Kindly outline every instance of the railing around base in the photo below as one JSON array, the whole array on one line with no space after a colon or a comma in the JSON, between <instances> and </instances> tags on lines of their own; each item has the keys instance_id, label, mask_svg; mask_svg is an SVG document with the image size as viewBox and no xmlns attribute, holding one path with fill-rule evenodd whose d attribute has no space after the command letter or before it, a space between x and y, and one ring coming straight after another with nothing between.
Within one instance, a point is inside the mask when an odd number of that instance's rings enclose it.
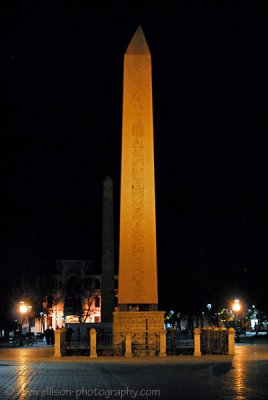
<instances>
[{"instance_id":1,"label":"railing around base","mask_svg":"<svg viewBox=\"0 0 268 400\"><path fill-rule=\"evenodd\" d=\"M144 332L132 334L119 334L113 335L112 332L98 331L92 328L87 339L80 341L73 341L66 343L65 329L60 329L55 332L55 348L54 353L55 357L70 356L89 356L93 358L100 356L122 356L129 357L158 356L163 357L167 355L192 355L199 356L209 354L225 354L234 355L234 336L235 332L233 328L228 329L224 328L208 328L204 329L196 328L193 333L189 332L181 332L171 329L159 333L153 332Z\"/></svg>"},{"instance_id":2,"label":"railing around base","mask_svg":"<svg viewBox=\"0 0 268 400\"><path fill-rule=\"evenodd\" d=\"M172 328L167 330L166 341L167 355L192 355L194 352L194 342L193 333L190 331L180 332Z\"/></svg>"},{"instance_id":3,"label":"railing around base","mask_svg":"<svg viewBox=\"0 0 268 400\"><path fill-rule=\"evenodd\" d=\"M81 341L79 342L75 341L71 341L68 345L65 341L65 345L64 354L62 355L69 356L89 356L90 354L90 343L89 339L86 341Z\"/></svg>"},{"instance_id":4,"label":"railing around base","mask_svg":"<svg viewBox=\"0 0 268 400\"><path fill-rule=\"evenodd\" d=\"M209 328L205 329L203 328L201 331L201 352L203 355L208 354L227 354L228 352L228 337L227 330L225 329L214 328L214 329Z\"/></svg>"},{"instance_id":5,"label":"railing around base","mask_svg":"<svg viewBox=\"0 0 268 400\"><path fill-rule=\"evenodd\" d=\"M100 356L124 356L125 354L125 341L122 335L122 343L117 343L114 341L114 337L112 332L99 331L98 333L97 331L97 355Z\"/></svg>"},{"instance_id":6,"label":"railing around base","mask_svg":"<svg viewBox=\"0 0 268 400\"><path fill-rule=\"evenodd\" d=\"M133 357L138 356L158 356L160 351L160 334L156 333L152 333L146 332L144 333L136 334L132 335L131 340L131 347Z\"/></svg>"}]
</instances>

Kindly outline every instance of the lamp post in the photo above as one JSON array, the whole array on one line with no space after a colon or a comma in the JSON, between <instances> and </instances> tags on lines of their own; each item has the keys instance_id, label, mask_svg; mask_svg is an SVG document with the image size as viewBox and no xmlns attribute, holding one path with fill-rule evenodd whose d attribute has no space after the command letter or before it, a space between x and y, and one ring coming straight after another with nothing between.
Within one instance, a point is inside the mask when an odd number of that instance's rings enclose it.
<instances>
[{"instance_id":1,"label":"lamp post","mask_svg":"<svg viewBox=\"0 0 268 400\"><path fill-rule=\"evenodd\" d=\"M31 317L30 319L31 315L30 315L32 310L32 306L28 306L27 311L28 311L28 315L29 329L29 335L31 332Z\"/></svg>"},{"instance_id":2,"label":"lamp post","mask_svg":"<svg viewBox=\"0 0 268 400\"><path fill-rule=\"evenodd\" d=\"M19 312L20 310L20 336L22 336L22 331L23 319L23 315L32 311L32 306L28 306L23 302L25 301L20 301ZM30 319L28 316L29 328L29 333L31 332Z\"/></svg>"},{"instance_id":3,"label":"lamp post","mask_svg":"<svg viewBox=\"0 0 268 400\"><path fill-rule=\"evenodd\" d=\"M20 346L23 346L22 333L23 317L23 316L27 311L27 307L24 303L24 301L20 301L19 311L20 313Z\"/></svg>"},{"instance_id":4,"label":"lamp post","mask_svg":"<svg viewBox=\"0 0 268 400\"><path fill-rule=\"evenodd\" d=\"M22 330L23 320L23 316L27 311L27 307L24 303L24 301L20 301L19 311L20 313L20 336L22 336Z\"/></svg>"},{"instance_id":5,"label":"lamp post","mask_svg":"<svg viewBox=\"0 0 268 400\"><path fill-rule=\"evenodd\" d=\"M238 314L241 308L240 301L239 299L235 299L234 302L233 306L232 308L235 313L235 329L237 333Z\"/></svg>"},{"instance_id":6,"label":"lamp post","mask_svg":"<svg viewBox=\"0 0 268 400\"><path fill-rule=\"evenodd\" d=\"M44 312L40 312L41 324L41 333L44 333Z\"/></svg>"},{"instance_id":7,"label":"lamp post","mask_svg":"<svg viewBox=\"0 0 268 400\"><path fill-rule=\"evenodd\" d=\"M208 318L208 325L210 325L211 321L211 314L212 304L208 303L210 304L207 304L207 306L208 314L207 312Z\"/></svg>"}]
</instances>

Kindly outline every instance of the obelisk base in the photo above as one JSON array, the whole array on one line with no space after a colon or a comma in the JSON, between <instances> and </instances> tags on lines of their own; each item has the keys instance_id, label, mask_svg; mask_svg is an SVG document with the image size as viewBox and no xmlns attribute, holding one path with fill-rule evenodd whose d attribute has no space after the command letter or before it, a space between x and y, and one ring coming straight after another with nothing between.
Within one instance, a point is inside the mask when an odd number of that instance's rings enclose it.
<instances>
[{"instance_id":1,"label":"obelisk base","mask_svg":"<svg viewBox=\"0 0 268 400\"><path fill-rule=\"evenodd\" d=\"M160 351L160 334L164 332L164 311L118 311L113 313L113 343L117 348L121 345L123 350L125 343L126 335L131 335L131 345L133 356L152 356L159 355Z\"/></svg>"}]
</instances>

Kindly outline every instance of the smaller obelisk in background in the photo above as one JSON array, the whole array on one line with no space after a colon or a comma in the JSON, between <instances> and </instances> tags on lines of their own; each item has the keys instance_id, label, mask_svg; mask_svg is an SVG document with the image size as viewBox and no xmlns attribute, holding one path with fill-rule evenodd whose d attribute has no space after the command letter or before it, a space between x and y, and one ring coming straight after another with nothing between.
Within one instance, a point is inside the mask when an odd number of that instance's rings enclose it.
<instances>
[{"instance_id":1,"label":"smaller obelisk in background","mask_svg":"<svg viewBox=\"0 0 268 400\"><path fill-rule=\"evenodd\" d=\"M113 181L109 176L105 178L103 185L103 209L102 232L102 261L101 259L102 267L101 292L101 323L111 323L113 319L114 301L114 226L113 187Z\"/></svg>"}]
</instances>

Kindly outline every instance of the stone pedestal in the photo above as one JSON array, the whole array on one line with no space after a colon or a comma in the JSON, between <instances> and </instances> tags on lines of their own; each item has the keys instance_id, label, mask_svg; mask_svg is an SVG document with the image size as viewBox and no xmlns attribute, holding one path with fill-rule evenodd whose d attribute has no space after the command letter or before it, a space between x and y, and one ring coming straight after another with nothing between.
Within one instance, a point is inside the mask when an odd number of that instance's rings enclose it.
<instances>
[{"instance_id":1,"label":"stone pedestal","mask_svg":"<svg viewBox=\"0 0 268 400\"><path fill-rule=\"evenodd\" d=\"M65 338L66 328L62 328L60 329L56 329L55 334L54 354L55 357L62 357L63 353L64 353L65 343Z\"/></svg>"},{"instance_id":2,"label":"stone pedestal","mask_svg":"<svg viewBox=\"0 0 268 400\"><path fill-rule=\"evenodd\" d=\"M96 330L93 328L91 328L90 331L90 358L95 358L97 357L97 353L96 338Z\"/></svg>"},{"instance_id":3,"label":"stone pedestal","mask_svg":"<svg viewBox=\"0 0 268 400\"><path fill-rule=\"evenodd\" d=\"M231 328L228 329L228 353L229 355L233 355L235 354L234 343L235 329L231 327Z\"/></svg>"},{"instance_id":4,"label":"stone pedestal","mask_svg":"<svg viewBox=\"0 0 268 400\"><path fill-rule=\"evenodd\" d=\"M201 332L200 328L195 328L194 331L194 356L201 356L201 347L200 336Z\"/></svg>"},{"instance_id":5,"label":"stone pedestal","mask_svg":"<svg viewBox=\"0 0 268 400\"><path fill-rule=\"evenodd\" d=\"M142 356L153 356L157 354L164 356L165 352L165 345L163 342L165 336L164 325L164 311L129 311L125 312L121 311L113 313L113 339L114 345L118 346L119 345L126 346L125 353L129 355L129 338L131 338L131 354Z\"/></svg>"}]
</instances>

